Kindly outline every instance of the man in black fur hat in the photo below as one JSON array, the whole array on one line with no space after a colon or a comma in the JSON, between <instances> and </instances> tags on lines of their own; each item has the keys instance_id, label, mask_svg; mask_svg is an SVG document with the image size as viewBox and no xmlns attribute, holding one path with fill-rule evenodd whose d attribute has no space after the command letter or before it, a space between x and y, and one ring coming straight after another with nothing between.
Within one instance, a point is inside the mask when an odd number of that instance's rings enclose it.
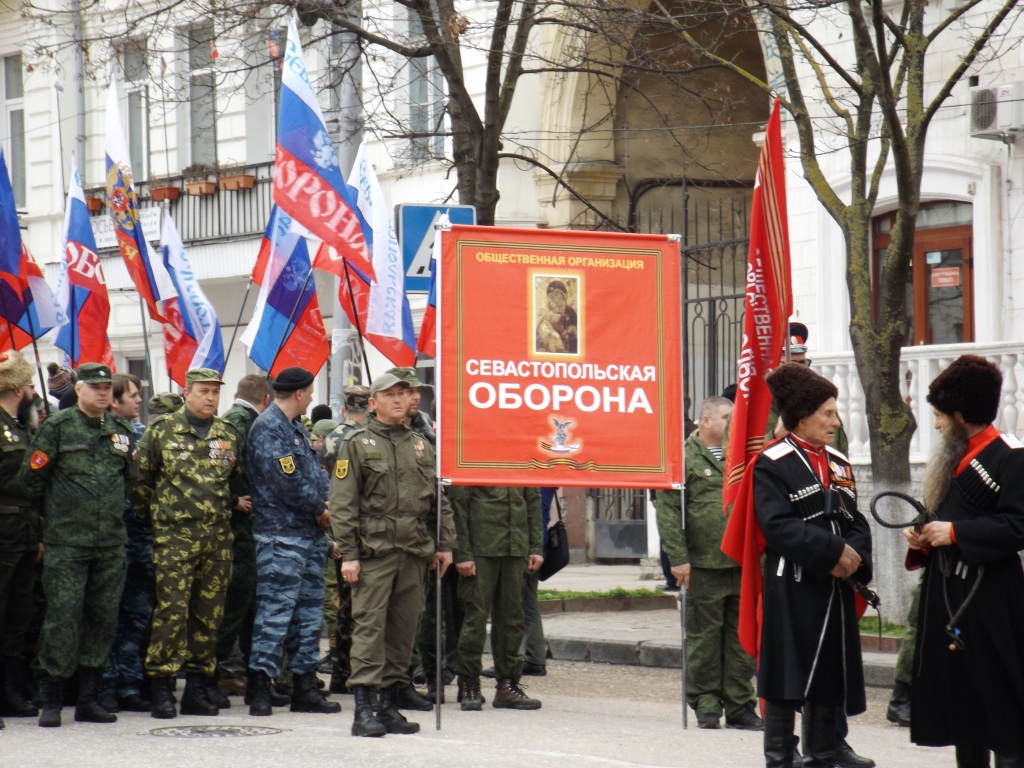
<instances>
[{"instance_id":1,"label":"man in black fur hat","mask_svg":"<svg viewBox=\"0 0 1024 768\"><path fill-rule=\"evenodd\" d=\"M768 768L790 768L795 748L794 717L796 709L803 706L804 764L808 768L831 768L837 760L836 714L841 707L851 716L865 711L865 693L858 624L850 579L867 585L871 578L871 542L869 524L858 510L856 488L851 466L845 456L831 447L839 422L836 404L837 389L832 383L803 365L787 362L766 379L788 435L764 448L754 465L753 492L755 513L766 543L763 595L763 620L757 694L765 700L764 754Z\"/></svg>"},{"instance_id":2,"label":"man in black fur hat","mask_svg":"<svg viewBox=\"0 0 1024 768\"><path fill-rule=\"evenodd\" d=\"M908 569L924 565L917 633L915 671L912 690L911 739L921 746L955 745L957 765L963 768L989 766L989 751L995 752L995 768L1024 766L1024 578L1017 552L1024 548L1024 445L1014 436L1000 433L992 424L998 411L1003 376L995 365L978 356L964 355L957 359L930 384L927 401L932 405L941 440L926 470L923 486L924 505L933 518L918 530L910 527L903 532L909 544Z\"/></svg>"}]
</instances>

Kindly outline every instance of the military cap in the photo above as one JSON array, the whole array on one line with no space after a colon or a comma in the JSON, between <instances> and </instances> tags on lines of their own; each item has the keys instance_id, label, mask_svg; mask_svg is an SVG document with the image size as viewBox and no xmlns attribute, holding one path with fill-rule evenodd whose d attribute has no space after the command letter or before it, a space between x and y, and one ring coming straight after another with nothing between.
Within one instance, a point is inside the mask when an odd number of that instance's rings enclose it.
<instances>
[{"instance_id":1,"label":"military cap","mask_svg":"<svg viewBox=\"0 0 1024 768\"><path fill-rule=\"evenodd\" d=\"M27 386L32 382L34 371L33 365L19 352L15 350L0 352L0 392L10 391Z\"/></svg>"},{"instance_id":2,"label":"military cap","mask_svg":"<svg viewBox=\"0 0 1024 768\"><path fill-rule=\"evenodd\" d=\"M363 385L350 385L344 389L345 407L349 410L368 410L369 388Z\"/></svg>"},{"instance_id":3,"label":"military cap","mask_svg":"<svg viewBox=\"0 0 1024 768\"><path fill-rule=\"evenodd\" d=\"M401 384L408 388L408 382L391 373L384 373L373 380L369 388L369 396L373 397L379 392L390 388L398 384Z\"/></svg>"},{"instance_id":4,"label":"military cap","mask_svg":"<svg viewBox=\"0 0 1024 768\"><path fill-rule=\"evenodd\" d=\"M808 327L802 323L793 321L789 325L789 350L791 354L805 354L807 351L807 342L809 335Z\"/></svg>"},{"instance_id":5,"label":"military cap","mask_svg":"<svg viewBox=\"0 0 1024 768\"><path fill-rule=\"evenodd\" d=\"M314 380L314 375L310 372L300 367L290 367L283 370L273 382L272 387L275 391L282 392L293 392L310 386Z\"/></svg>"},{"instance_id":6,"label":"military cap","mask_svg":"<svg viewBox=\"0 0 1024 768\"><path fill-rule=\"evenodd\" d=\"M183 406L184 401L181 395L169 392L165 392L156 395L151 398L148 404L148 409L151 415L161 415L175 412Z\"/></svg>"},{"instance_id":7,"label":"military cap","mask_svg":"<svg viewBox=\"0 0 1024 768\"><path fill-rule=\"evenodd\" d=\"M409 367L395 367L388 370L384 373L393 375L408 384L412 388L418 388L428 386L418 379L415 368Z\"/></svg>"},{"instance_id":8,"label":"military cap","mask_svg":"<svg viewBox=\"0 0 1024 768\"><path fill-rule=\"evenodd\" d=\"M108 366L97 363L86 363L79 366L78 371L78 381L90 384L112 384L112 375L111 370Z\"/></svg>"},{"instance_id":9,"label":"military cap","mask_svg":"<svg viewBox=\"0 0 1024 768\"><path fill-rule=\"evenodd\" d=\"M312 428L312 435L316 437L324 437L334 431L338 426L338 422L331 419L322 419L316 422L315 422Z\"/></svg>"},{"instance_id":10,"label":"military cap","mask_svg":"<svg viewBox=\"0 0 1024 768\"><path fill-rule=\"evenodd\" d=\"M220 378L220 374L216 370L208 368L198 368L187 371L186 376L186 386L190 386L197 383L215 383L223 385L224 381Z\"/></svg>"}]
</instances>

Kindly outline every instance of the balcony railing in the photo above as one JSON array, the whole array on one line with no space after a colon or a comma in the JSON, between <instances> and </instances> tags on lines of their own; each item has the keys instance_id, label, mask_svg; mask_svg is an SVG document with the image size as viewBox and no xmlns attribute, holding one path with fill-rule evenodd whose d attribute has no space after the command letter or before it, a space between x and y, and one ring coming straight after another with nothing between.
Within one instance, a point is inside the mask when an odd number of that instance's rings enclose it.
<instances>
[{"instance_id":1,"label":"balcony railing","mask_svg":"<svg viewBox=\"0 0 1024 768\"><path fill-rule=\"evenodd\" d=\"M262 234L269 219L272 203L272 186L273 162L247 166L246 172L255 175L254 187L248 190L222 191L218 188L211 196L191 195L186 192L184 176L174 176L159 181L159 186L174 186L181 190L179 198L170 204L171 215L185 244L189 245L250 237ZM151 199L151 181L136 181L135 186L141 209L158 207L163 204ZM86 189L86 195L105 198L105 189ZM93 216L108 216L105 207Z\"/></svg>"},{"instance_id":2,"label":"balcony railing","mask_svg":"<svg viewBox=\"0 0 1024 768\"><path fill-rule=\"evenodd\" d=\"M998 365L1003 375L1000 410L995 424L1000 430L1020 436L1024 434L1024 343L1016 341L988 344L960 344L904 347L901 353L900 380L904 398L909 403L918 425L910 445L910 459L913 464L927 461L938 439L931 407L926 400L929 385L936 376L955 359L965 353L980 355ZM865 398L853 359L853 352L829 355L814 354L814 368L834 383L839 390L838 405L849 441L850 460L856 464L868 464L870 460Z\"/></svg>"}]
</instances>

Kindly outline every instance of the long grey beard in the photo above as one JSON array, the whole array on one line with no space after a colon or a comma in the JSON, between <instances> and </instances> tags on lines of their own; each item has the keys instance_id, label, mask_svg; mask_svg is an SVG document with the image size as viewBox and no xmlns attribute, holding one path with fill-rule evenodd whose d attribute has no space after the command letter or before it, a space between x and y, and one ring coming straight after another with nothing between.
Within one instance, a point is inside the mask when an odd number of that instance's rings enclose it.
<instances>
[{"instance_id":1,"label":"long grey beard","mask_svg":"<svg viewBox=\"0 0 1024 768\"><path fill-rule=\"evenodd\" d=\"M925 508L934 514L947 495L953 478L953 474L966 453L968 438L967 431L957 424L950 422L949 431L943 434L926 468L922 484Z\"/></svg>"}]
</instances>

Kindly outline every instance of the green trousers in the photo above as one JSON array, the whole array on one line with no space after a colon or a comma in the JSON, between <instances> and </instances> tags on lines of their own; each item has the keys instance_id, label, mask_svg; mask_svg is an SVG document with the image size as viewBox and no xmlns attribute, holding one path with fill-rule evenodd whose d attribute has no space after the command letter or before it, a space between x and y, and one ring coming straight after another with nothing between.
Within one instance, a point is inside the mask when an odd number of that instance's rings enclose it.
<instances>
[{"instance_id":1,"label":"green trousers","mask_svg":"<svg viewBox=\"0 0 1024 768\"><path fill-rule=\"evenodd\" d=\"M42 584L46 602L37 666L48 677L63 679L70 677L79 667L94 670L105 669L116 630L118 612L127 566L124 546L120 544L110 547L77 547L76 546L46 545L43 564Z\"/></svg>"},{"instance_id":2,"label":"green trousers","mask_svg":"<svg viewBox=\"0 0 1024 768\"><path fill-rule=\"evenodd\" d=\"M464 610L464 618L459 637L458 658L453 670L458 676L479 677L482 667L481 657L486 637L488 617L491 617L491 647L497 679L517 678L521 671L523 657L520 652L525 626L523 611L523 585L526 569L524 556L509 557L479 557L475 558L476 576L459 580L459 598Z\"/></svg>"},{"instance_id":3,"label":"green trousers","mask_svg":"<svg viewBox=\"0 0 1024 768\"><path fill-rule=\"evenodd\" d=\"M361 561L360 579L352 585L352 606L353 628L350 661L351 673L347 683L350 690L360 686L386 688L397 684L403 686L409 683L408 671L418 624L424 603L424 580L428 559L398 551Z\"/></svg>"},{"instance_id":4,"label":"green trousers","mask_svg":"<svg viewBox=\"0 0 1024 768\"><path fill-rule=\"evenodd\" d=\"M724 707L727 720L739 717L747 705L756 702L752 681L755 668L754 659L743 650L738 638L738 626L741 570L737 568L709 569L692 567L690 578L690 587L686 595L687 625L687 684L688 702L697 714L712 714L720 716Z\"/></svg>"}]
</instances>

